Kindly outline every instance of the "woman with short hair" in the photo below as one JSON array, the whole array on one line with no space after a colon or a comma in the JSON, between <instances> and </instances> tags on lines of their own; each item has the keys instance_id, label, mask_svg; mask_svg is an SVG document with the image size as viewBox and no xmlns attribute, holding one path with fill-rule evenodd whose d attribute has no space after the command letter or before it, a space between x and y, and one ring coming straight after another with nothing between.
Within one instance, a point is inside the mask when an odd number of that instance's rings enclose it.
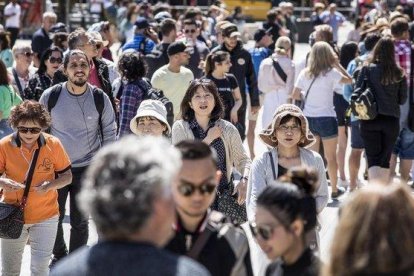
<instances>
[{"instance_id":1,"label":"woman with short hair","mask_svg":"<svg viewBox=\"0 0 414 276\"><path fill-rule=\"evenodd\" d=\"M42 131L50 127L51 119L45 107L39 103L32 101L25 101L12 109L9 119L12 126L16 131L0 140L0 175L4 175L0 179L0 187L2 191L2 202L18 206L22 200L29 169L38 150L38 157L36 162L24 212L24 225L21 235L16 239L1 239L1 245L2 275L20 275L22 257L25 246L30 240L31 252L31 275L49 275L49 263L52 253L56 237L59 214L58 197L57 190L71 183L72 179L70 160L61 143L57 138Z\"/></svg>"}]
</instances>

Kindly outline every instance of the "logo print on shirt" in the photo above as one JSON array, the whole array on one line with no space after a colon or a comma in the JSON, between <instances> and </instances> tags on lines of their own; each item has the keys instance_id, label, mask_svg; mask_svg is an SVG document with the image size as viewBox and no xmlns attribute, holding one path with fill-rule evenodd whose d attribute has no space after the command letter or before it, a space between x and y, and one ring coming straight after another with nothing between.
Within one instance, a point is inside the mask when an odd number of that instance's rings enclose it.
<instances>
[{"instance_id":1,"label":"logo print on shirt","mask_svg":"<svg viewBox=\"0 0 414 276\"><path fill-rule=\"evenodd\" d=\"M38 165L37 169L41 172L49 172L51 171L53 166L52 167L52 163L50 159L48 158L44 158L41 164Z\"/></svg>"}]
</instances>

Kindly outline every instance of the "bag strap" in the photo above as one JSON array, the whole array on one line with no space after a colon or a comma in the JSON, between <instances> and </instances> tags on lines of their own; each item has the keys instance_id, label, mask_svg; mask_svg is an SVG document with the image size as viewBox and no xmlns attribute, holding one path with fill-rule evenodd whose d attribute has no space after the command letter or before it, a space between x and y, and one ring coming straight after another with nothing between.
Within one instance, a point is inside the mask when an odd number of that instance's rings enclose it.
<instances>
[{"instance_id":1,"label":"bag strap","mask_svg":"<svg viewBox=\"0 0 414 276\"><path fill-rule=\"evenodd\" d=\"M314 83L316 79L316 78L315 76L311 83L306 92L305 96L303 100L303 107L304 107L308 96L311 88Z\"/></svg>"},{"instance_id":2,"label":"bag strap","mask_svg":"<svg viewBox=\"0 0 414 276\"><path fill-rule=\"evenodd\" d=\"M271 165L273 177L274 181L275 180L277 179L275 170L275 166L271 151L268 151L269 158L270 158Z\"/></svg>"},{"instance_id":3,"label":"bag strap","mask_svg":"<svg viewBox=\"0 0 414 276\"><path fill-rule=\"evenodd\" d=\"M414 90L414 52L412 48L411 49L411 64L409 80L410 85L409 88L409 104L411 105L413 104L413 100L414 94L413 96Z\"/></svg>"},{"instance_id":4,"label":"bag strap","mask_svg":"<svg viewBox=\"0 0 414 276\"><path fill-rule=\"evenodd\" d=\"M58 99L62 90L62 86L63 86L60 82L60 84L55 85L52 89L48 99L47 106L48 112L50 113L52 109L56 106Z\"/></svg>"},{"instance_id":5,"label":"bag strap","mask_svg":"<svg viewBox=\"0 0 414 276\"><path fill-rule=\"evenodd\" d=\"M274 59L272 59L273 63L273 65L276 71L282 80L286 83L287 79L287 75L286 74L283 70L278 61Z\"/></svg>"},{"instance_id":6,"label":"bag strap","mask_svg":"<svg viewBox=\"0 0 414 276\"><path fill-rule=\"evenodd\" d=\"M206 244L207 242L215 231L214 227L210 224L212 219L213 224L214 223L218 223L217 219L219 218L217 216L216 220L209 217L211 216L215 214L210 214L208 219L207 217L208 222L204 230L199 236L191 249L187 254L187 256L195 260L198 260L199 255Z\"/></svg>"},{"instance_id":7,"label":"bag strap","mask_svg":"<svg viewBox=\"0 0 414 276\"><path fill-rule=\"evenodd\" d=\"M37 161L40 150L40 145L35 151L30 166L25 183L25 187L20 207L23 211L25 207L27 202L27 199L31 183L33 178L34 170L36 166Z\"/></svg>"},{"instance_id":8,"label":"bag strap","mask_svg":"<svg viewBox=\"0 0 414 276\"><path fill-rule=\"evenodd\" d=\"M19 91L20 95L24 95L21 93L23 93L23 89L20 82L19 78L15 69L14 67L12 70L12 71L15 81L16 84Z\"/></svg>"},{"instance_id":9,"label":"bag strap","mask_svg":"<svg viewBox=\"0 0 414 276\"><path fill-rule=\"evenodd\" d=\"M98 89L94 86L92 88L92 92L96 109L99 115L99 121L98 119L99 128L101 139L101 144L105 143L104 142L103 128L102 121L102 116L104 108L104 98L103 91Z\"/></svg>"}]
</instances>

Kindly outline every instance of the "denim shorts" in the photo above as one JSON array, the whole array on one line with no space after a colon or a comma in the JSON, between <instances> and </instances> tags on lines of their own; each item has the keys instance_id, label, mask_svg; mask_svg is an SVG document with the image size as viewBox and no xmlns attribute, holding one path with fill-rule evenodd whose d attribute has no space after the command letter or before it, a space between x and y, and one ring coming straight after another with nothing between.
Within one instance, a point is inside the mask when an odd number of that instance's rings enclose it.
<instances>
[{"instance_id":1,"label":"denim shorts","mask_svg":"<svg viewBox=\"0 0 414 276\"><path fill-rule=\"evenodd\" d=\"M334 117L307 117L308 122L310 131L315 135L320 136L322 140L326 139L329 139L334 138L338 136L338 130L337 119Z\"/></svg>"},{"instance_id":2,"label":"denim shorts","mask_svg":"<svg viewBox=\"0 0 414 276\"><path fill-rule=\"evenodd\" d=\"M361 136L360 131L360 121L352 121L351 124L351 148L356 149L364 149L364 142Z\"/></svg>"},{"instance_id":3,"label":"denim shorts","mask_svg":"<svg viewBox=\"0 0 414 276\"><path fill-rule=\"evenodd\" d=\"M400 132L394 147L393 152L393 153L397 155L402 159L414 160L414 132L412 132L406 128L403 128Z\"/></svg>"}]
</instances>

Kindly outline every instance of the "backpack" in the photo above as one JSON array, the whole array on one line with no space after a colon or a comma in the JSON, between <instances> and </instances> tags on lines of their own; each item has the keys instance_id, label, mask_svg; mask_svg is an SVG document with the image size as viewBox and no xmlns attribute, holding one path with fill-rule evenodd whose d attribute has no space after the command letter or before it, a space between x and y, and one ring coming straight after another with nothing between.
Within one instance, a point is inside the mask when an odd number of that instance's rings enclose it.
<instances>
[{"instance_id":1,"label":"backpack","mask_svg":"<svg viewBox=\"0 0 414 276\"><path fill-rule=\"evenodd\" d=\"M102 145L104 141L103 131L102 120L102 115L104 107L104 92L94 86L92 86L92 91L94 99L95 106L97 111L99 115L98 124L99 122L99 132L101 143ZM62 84L58 84L54 86L53 86L50 94L48 99L47 106L48 112L51 113L51 110L56 106L57 102L62 90Z\"/></svg>"},{"instance_id":2,"label":"backpack","mask_svg":"<svg viewBox=\"0 0 414 276\"><path fill-rule=\"evenodd\" d=\"M361 72L361 70L363 66L363 60L361 58L357 57L356 59L355 57L355 62L356 66L355 69L352 74L352 89L355 90L355 84L356 84L358 79Z\"/></svg>"},{"instance_id":3,"label":"backpack","mask_svg":"<svg viewBox=\"0 0 414 276\"><path fill-rule=\"evenodd\" d=\"M165 96L163 91L159 89L152 87L150 81L144 78L142 79L145 81L149 88L146 88L140 85L138 80L137 84L144 92L145 90L144 100L148 99L161 101L165 107L167 112L167 120L171 127L172 126L174 122L174 118L173 105L171 101Z\"/></svg>"},{"instance_id":4,"label":"backpack","mask_svg":"<svg viewBox=\"0 0 414 276\"><path fill-rule=\"evenodd\" d=\"M375 97L374 92L369 86L369 82L368 75L369 71L368 67L364 67L361 69L361 73L364 74L364 80L361 87L357 87L352 94L350 100L350 106L353 114L360 120L373 120L378 114L378 110L377 103Z\"/></svg>"}]
</instances>

